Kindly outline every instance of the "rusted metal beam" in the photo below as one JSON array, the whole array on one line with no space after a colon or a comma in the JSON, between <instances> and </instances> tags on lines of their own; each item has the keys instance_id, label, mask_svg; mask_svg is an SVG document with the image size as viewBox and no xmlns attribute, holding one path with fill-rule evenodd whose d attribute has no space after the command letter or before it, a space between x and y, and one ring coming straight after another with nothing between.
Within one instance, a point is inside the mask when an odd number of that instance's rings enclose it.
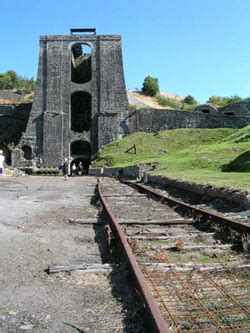
<instances>
[{"instance_id":1,"label":"rusted metal beam","mask_svg":"<svg viewBox=\"0 0 250 333\"><path fill-rule=\"evenodd\" d=\"M121 227L117 221L113 213L109 208L104 196L102 192L102 187L101 180L99 177L98 182L98 191L100 198L101 202L106 213L107 213L112 230L115 230L116 236L119 242L120 246L127 261L129 265L138 290L145 304L147 312L147 325L146 329L148 332L163 333L170 333L169 327L162 316L158 306L151 292L144 276L128 243L125 235Z\"/></svg>"}]
</instances>

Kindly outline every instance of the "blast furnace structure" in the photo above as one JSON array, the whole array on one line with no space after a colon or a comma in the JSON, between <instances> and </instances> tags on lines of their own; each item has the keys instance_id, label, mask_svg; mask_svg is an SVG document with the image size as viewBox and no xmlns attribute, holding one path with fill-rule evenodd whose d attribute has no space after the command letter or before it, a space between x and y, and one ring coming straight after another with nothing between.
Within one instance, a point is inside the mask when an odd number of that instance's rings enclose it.
<instances>
[{"instance_id":1,"label":"blast furnace structure","mask_svg":"<svg viewBox=\"0 0 250 333\"><path fill-rule=\"evenodd\" d=\"M26 130L23 134L19 143L12 154L12 164L17 167L31 161L48 166L59 166L61 158L70 157L77 162L89 163L91 156L102 146L117 139L119 135L119 128L118 123L119 114L128 108L128 103L125 85L122 60L121 37L116 35L96 35L95 29L71 29L71 35L40 36L40 47L37 82L37 87L31 112Z\"/></svg>"}]
</instances>

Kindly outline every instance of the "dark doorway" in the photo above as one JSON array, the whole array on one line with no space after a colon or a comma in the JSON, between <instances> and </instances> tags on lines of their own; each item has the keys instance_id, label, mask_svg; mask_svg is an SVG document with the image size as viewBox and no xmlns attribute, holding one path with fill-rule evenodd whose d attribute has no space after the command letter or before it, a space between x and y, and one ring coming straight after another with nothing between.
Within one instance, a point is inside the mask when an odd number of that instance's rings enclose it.
<instances>
[{"instance_id":1,"label":"dark doorway","mask_svg":"<svg viewBox=\"0 0 250 333\"><path fill-rule=\"evenodd\" d=\"M30 146L26 145L22 147L23 155L26 160L31 160L32 158L32 150Z\"/></svg>"},{"instance_id":2,"label":"dark doorway","mask_svg":"<svg viewBox=\"0 0 250 333\"><path fill-rule=\"evenodd\" d=\"M83 44L75 44L72 46L71 59L71 81L75 83L82 84L90 81L91 79L91 48L89 45Z\"/></svg>"},{"instance_id":3,"label":"dark doorway","mask_svg":"<svg viewBox=\"0 0 250 333\"><path fill-rule=\"evenodd\" d=\"M89 130L91 126L91 96L88 92L77 91L71 95L71 130L77 132L89 131Z\"/></svg>"},{"instance_id":4,"label":"dark doorway","mask_svg":"<svg viewBox=\"0 0 250 333\"><path fill-rule=\"evenodd\" d=\"M82 174L87 174L88 172L89 166L91 162L91 146L89 142L81 140L77 141L74 141L71 145L71 156L73 160L72 159L71 166L76 163L76 167L78 168L79 171L79 165L83 166L82 167Z\"/></svg>"},{"instance_id":5,"label":"dark doorway","mask_svg":"<svg viewBox=\"0 0 250 333\"><path fill-rule=\"evenodd\" d=\"M90 160L87 160L83 158L77 158L72 161L70 166L72 171L72 165L75 164L77 169L76 174L77 175L79 176L88 174L89 167L90 163Z\"/></svg>"}]
</instances>

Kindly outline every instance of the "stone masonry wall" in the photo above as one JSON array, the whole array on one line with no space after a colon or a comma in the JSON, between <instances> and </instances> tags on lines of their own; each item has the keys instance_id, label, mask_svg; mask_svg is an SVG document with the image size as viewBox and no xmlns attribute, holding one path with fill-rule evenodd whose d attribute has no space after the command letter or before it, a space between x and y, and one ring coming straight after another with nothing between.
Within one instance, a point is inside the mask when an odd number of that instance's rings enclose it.
<instances>
[{"instance_id":1,"label":"stone masonry wall","mask_svg":"<svg viewBox=\"0 0 250 333\"><path fill-rule=\"evenodd\" d=\"M0 148L2 148L4 144L7 144L13 142L17 144L22 134L25 130L30 112L31 108L31 103L27 104L21 104L17 106L11 105L0 105Z\"/></svg>"},{"instance_id":2,"label":"stone masonry wall","mask_svg":"<svg viewBox=\"0 0 250 333\"><path fill-rule=\"evenodd\" d=\"M207 114L186 111L157 109L142 109L134 111L133 110L124 112L124 117L120 123L120 127L124 135L137 131L154 132L163 130L181 128L221 128L225 127L234 128L241 128L250 124L250 117L243 117L227 116Z\"/></svg>"},{"instance_id":3,"label":"stone masonry wall","mask_svg":"<svg viewBox=\"0 0 250 333\"><path fill-rule=\"evenodd\" d=\"M201 194L216 198L220 198L237 203L245 207L250 207L250 196L248 191L239 191L232 189L223 187L219 188L211 185L204 185L177 179L167 178L169 177L151 175L149 172L146 176L148 183L159 185L167 188L169 186L175 188L179 188L179 189Z\"/></svg>"}]
</instances>

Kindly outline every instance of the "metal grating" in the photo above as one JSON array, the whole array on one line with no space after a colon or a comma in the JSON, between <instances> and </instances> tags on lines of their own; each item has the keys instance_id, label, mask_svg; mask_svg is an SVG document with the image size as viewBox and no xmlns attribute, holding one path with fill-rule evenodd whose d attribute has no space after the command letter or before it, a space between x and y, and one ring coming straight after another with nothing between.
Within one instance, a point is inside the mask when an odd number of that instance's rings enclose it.
<instances>
[{"instance_id":1,"label":"metal grating","mask_svg":"<svg viewBox=\"0 0 250 333\"><path fill-rule=\"evenodd\" d=\"M198 268L183 272L177 268L182 266L176 265L168 254L168 263L172 265L168 270L154 269L150 269L144 266L143 271L149 283L151 290L158 302L163 316L170 326L178 332L250 332L250 326L249 306L250 302L249 277L250 273L248 268L241 269L235 266L231 267L209 270L202 270Z\"/></svg>"}]
</instances>

